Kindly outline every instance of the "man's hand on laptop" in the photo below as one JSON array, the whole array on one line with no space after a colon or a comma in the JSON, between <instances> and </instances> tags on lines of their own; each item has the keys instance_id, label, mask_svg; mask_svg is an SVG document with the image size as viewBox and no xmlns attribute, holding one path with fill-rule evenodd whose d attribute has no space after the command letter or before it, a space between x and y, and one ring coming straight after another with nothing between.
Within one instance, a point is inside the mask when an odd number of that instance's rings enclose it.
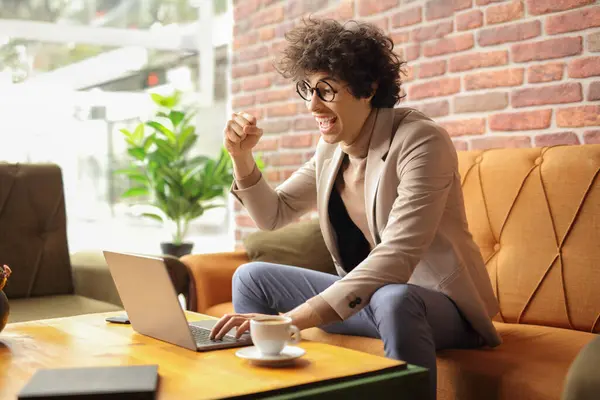
<instances>
[{"instance_id":1,"label":"man's hand on laptop","mask_svg":"<svg viewBox=\"0 0 600 400\"><path fill-rule=\"evenodd\" d=\"M246 314L225 314L216 324L213 328L210 335L210 340L220 340L233 328L237 328L236 334L236 338L239 339L243 333L249 330L250 326L250 320L254 318L268 315L253 313L248 313Z\"/></svg>"}]
</instances>

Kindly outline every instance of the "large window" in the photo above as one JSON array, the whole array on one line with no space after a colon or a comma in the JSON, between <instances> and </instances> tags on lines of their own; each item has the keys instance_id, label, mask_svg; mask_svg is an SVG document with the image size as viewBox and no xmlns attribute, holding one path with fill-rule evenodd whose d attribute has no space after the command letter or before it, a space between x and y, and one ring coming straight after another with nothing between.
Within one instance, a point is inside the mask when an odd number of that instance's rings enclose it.
<instances>
[{"instance_id":1,"label":"large window","mask_svg":"<svg viewBox=\"0 0 600 400\"><path fill-rule=\"evenodd\" d=\"M4 35L0 29L0 118L4 127L0 132L0 161L19 162L53 162L61 165L65 186L70 246L72 251L99 247L146 253L158 253L160 241L168 241L170 232L158 223L132 214L128 203L119 197L127 182L112 173L126 162L125 144L119 128L133 126L155 112L148 93L182 90L188 103L200 105L198 131L200 138L195 153L213 155L220 150L222 129L227 113L226 87L227 45L231 35L231 10L226 0L214 0L209 18L195 7L203 2L184 0L0 0L0 23L11 35ZM229 210L225 208L208 212L191 226L189 239L195 243L195 252L230 250L234 243L229 225ZM208 50L197 37L209 20L213 39ZM212 71L201 71L201 57L212 56ZM210 96L200 96L208 72L211 83ZM162 40L169 35L173 40Z\"/></svg>"}]
</instances>

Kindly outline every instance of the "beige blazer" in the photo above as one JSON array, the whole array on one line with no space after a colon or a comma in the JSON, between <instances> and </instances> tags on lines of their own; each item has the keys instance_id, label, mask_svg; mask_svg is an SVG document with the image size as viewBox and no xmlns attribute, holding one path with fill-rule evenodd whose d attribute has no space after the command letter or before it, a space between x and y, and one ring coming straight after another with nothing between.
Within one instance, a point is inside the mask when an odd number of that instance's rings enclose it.
<instances>
[{"instance_id":1,"label":"beige blazer","mask_svg":"<svg viewBox=\"0 0 600 400\"><path fill-rule=\"evenodd\" d=\"M275 230L295 220L303 214L317 208L322 232L341 279L319 295L345 320L367 305L374 292L386 284L409 283L442 292L452 299L465 317L489 346L496 346L502 342L490 319L498 312L498 305L481 254L468 229L460 181L456 151L446 131L420 112L407 108L383 108L378 110L367 157L365 176L365 203L369 230L376 245L365 260L348 273L342 269L335 233L328 216L329 198L339 169L343 160L343 153L337 144L332 145L319 141L314 157L274 190L263 178L249 188L241 189L234 184L231 191L245 207L259 228L266 230Z\"/></svg>"}]
</instances>

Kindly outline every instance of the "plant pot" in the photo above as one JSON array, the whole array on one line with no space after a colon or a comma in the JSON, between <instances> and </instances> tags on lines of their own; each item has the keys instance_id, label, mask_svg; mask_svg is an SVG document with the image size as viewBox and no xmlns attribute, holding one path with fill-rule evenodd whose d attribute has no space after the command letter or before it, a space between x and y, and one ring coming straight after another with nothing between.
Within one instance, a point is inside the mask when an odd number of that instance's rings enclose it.
<instances>
[{"instance_id":1,"label":"plant pot","mask_svg":"<svg viewBox=\"0 0 600 400\"><path fill-rule=\"evenodd\" d=\"M162 242L161 247L162 253L165 254L174 256L178 258L191 253L193 247L193 243L187 242L182 243L178 245L173 243L167 242Z\"/></svg>"},{"instance_id":2,"label":"plant pot","mask_svg":"<svg viewBox=\"0 0 600 400\"><path fill-rule=\"evenodd\" d=\"M0 332L3 330L7 323L9 314L9 309L10 311L8 300L5 294L1 289L0 291Z\"/></svg>"}]
</instances>

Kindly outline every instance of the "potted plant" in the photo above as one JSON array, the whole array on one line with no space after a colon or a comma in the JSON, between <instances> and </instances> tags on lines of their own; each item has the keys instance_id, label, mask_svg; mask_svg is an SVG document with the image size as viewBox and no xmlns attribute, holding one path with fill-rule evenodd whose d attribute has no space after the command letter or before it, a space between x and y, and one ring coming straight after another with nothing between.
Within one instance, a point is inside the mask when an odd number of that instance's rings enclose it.
<instances>
[{"instance_id":1,"label":"potted plant","mask_svg":"<svg viewBox=\"0 0 600 400\"><path fill-rule=\"evenodd\" d=\"M181 108L181 93L177 91L170 95L151 94L152 100L158 107L156 114L148 121L139 123L133 131L121 129L127 144L127 152L132 158L129 166L116 172L127 177L131 186L120 196L124 198L138 198L137 210L140 215L174 225L172 241L161 243L162 253L180 257L191 252L194 243L184 241L191 221L203 215L206 210L226 205L224 201L215 202L226 199L226 189L232 184L232 161L223 146L219 155L215 158L199 155L193 157L188 154L198 139L193 119L195 112Z\"/></svg>"}]
</instances>

